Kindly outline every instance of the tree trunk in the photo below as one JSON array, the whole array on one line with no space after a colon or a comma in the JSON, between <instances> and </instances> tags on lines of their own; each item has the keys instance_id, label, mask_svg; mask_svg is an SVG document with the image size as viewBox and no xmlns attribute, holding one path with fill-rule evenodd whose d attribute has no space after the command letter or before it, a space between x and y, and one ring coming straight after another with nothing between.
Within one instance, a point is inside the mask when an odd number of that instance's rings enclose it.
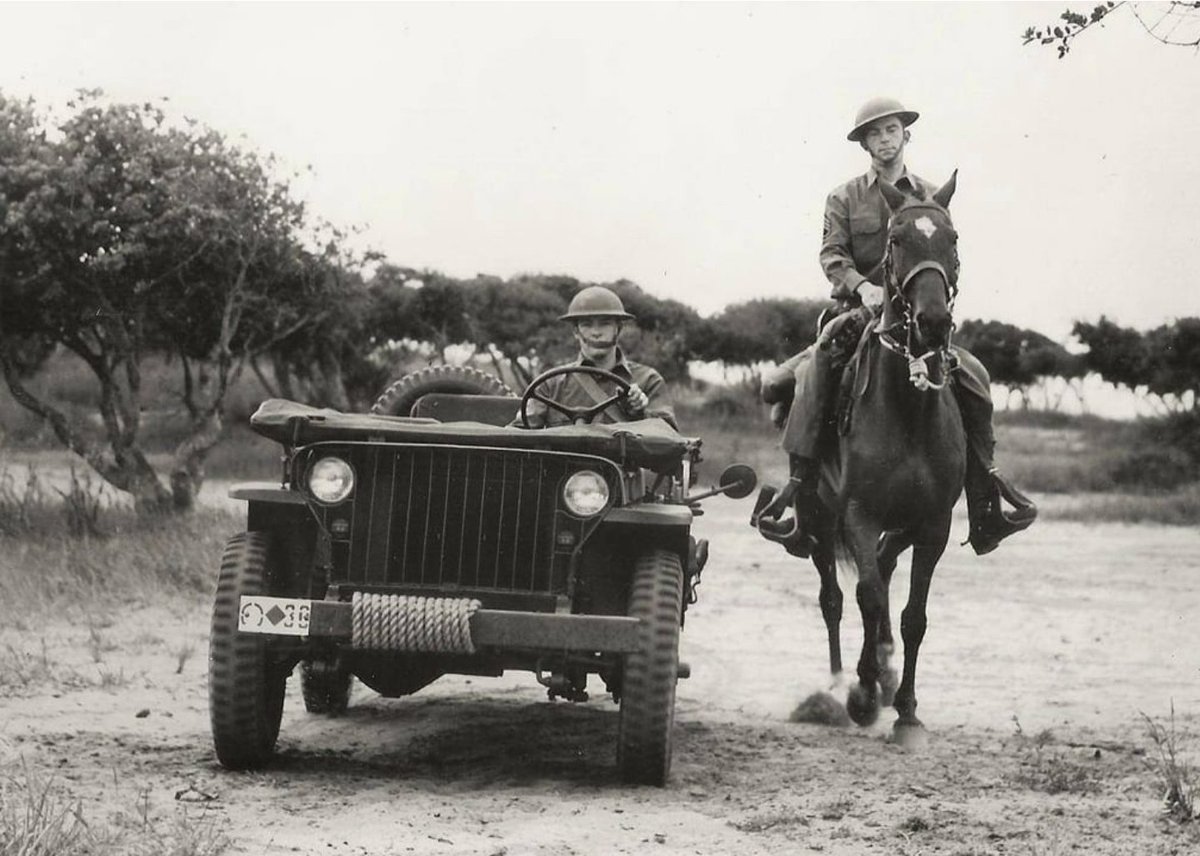
<instances>
[{"instance_id":1,"label":"tree trunk","mask_svg":"<svg viewBox=\"0 0 1200 856\"><path fill-rule=\"evenodd\" d=\"M321 380L321 392L327 406L337 410L345 412L350 409L349 398L346 390L341 363L336 356L330 353L323 353L319 363L319 368Z\"/></svg>"},{"instance_id":2,"label":"tree trunk","mask_svg":"<svg viewBox=\"0 0 1200 856\"><path fill-rule=\"evenodd\" d=\"M222 421L218 411L193 423L189 436L175 449L170 476L170 497L172 509L181 512L194 510L205 475L203 466L209 452L221 439Z\"/></svg>"},{"instance_id":3,"label":"tree trunk","mask_svg":"<svg viewBox=\"0 0 1200 856\"><path fill-rule=\"evenodd\" d=\"M119 490L131 494L137 513L156 513L169 509L171 496L140 449L111 435L108 449L93 442L76 430L61 411L33 394L22 384L14 365L8 360L0 357L4 375L10 391L17 402L46 421L52 428L59 442L86 462L106 483Z\"/></svg>"}]
</instances>

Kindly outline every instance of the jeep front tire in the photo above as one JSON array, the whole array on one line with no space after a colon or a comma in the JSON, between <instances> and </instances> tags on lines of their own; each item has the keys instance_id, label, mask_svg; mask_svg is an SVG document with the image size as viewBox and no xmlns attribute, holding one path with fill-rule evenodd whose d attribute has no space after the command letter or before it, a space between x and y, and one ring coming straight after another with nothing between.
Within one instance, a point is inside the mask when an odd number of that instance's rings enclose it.
<instances>
[{"instance_id":1,"label":"jeep front tire","mask_svg":"<svg viewBox=\"0 0 1200 856\"><path fill-rule=\"evenodd\" d=\"M620 721L618 740L618 764L622 778L626 783L664 786L670 771L682 604L683 574L679 555L665 550L653 550L639 556L634 567L627 615L640 620L640 650L625 656L621 686Z\"/></svg>"},{"instance_id":2,"label":"jeep front tire","mask_svg":"<svg viewBox=\"0 0 1200 856\"><path fill-rule=\"evenodd\" d=\"M238 770L260 768L272 757L280 726L288 670L273 662L264 636L238 632L238 620L241 596L268 594L273 558L269 533L252 531L239 534L229 540L223 554L212 616L209 659L209 690L210 716L214 745L219 762L226 768Z\"/></svg>"}]
</instances>

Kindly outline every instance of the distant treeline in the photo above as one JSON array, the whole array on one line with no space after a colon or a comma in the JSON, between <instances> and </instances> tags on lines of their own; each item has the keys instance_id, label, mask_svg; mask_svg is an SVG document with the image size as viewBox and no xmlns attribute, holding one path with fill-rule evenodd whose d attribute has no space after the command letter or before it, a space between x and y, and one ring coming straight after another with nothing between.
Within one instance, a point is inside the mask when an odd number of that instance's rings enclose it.
<instances>
[{"instance_id":1,"label":"distant treeline","mask_svg":"<svg viewBox=\"0 0 1200 856\"><path fill-rule=\"evenodd\" d=\"M315 404L357 409L370 402L397 368L393 356L408 349L438 360L453 351L490 362L514 382L574 352L569 330L557 320L582 282L566 275L454 278L352 251L348 235L310 216L273 159L231 144L225 136L190 120L174 121L153 104L111 104L92 91L81 94L53 119L33 102L0 96L0 367L13 398L49 426L62 444L84 458L106 481L150 507L190 507L203 476L203 459L220 437L228 392L245 372L254 372L274 393ZM1200 319L1191 318L1142 334L1106 321L1075 326L1087 353L1077 356L1036 332L993 322L964 322L957 336L989 366L994 380L1020 390L1046 377L1077 378L1091 370L1116 383L1178 398L1200 386ZM746 367L784 359L813 341L823 300L749 299L706 319L680 301L658 299L627 280L610 284L638 319L628 341L631 351L672 378L684 378L693 359ZM178 409L190 425L164 481L144 454L141 365L152 354L178 367ZM61 405L29 382L49 356L62 349L75 355L95 374L101 438L73 421Z\"/></svg>"}]
</instances>

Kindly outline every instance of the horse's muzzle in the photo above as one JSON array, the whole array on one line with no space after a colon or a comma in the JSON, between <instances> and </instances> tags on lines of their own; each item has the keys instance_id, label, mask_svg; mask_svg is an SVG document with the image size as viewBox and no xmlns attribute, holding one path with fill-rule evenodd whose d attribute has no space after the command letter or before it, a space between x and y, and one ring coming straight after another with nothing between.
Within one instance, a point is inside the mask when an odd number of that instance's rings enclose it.
<instances>
[{"instance_id":1,"label":"horse's muzzle","mask_svg":"<svg viewBox=\"0 0 1200 856\"><path fill-rule=\"evenodd\" d=\"M953 323L952 316L947 312L930 312L918 311L915 318L918 337L922 346L927 350L943 350L949 346Z\"/></svg>"}]
</instances>

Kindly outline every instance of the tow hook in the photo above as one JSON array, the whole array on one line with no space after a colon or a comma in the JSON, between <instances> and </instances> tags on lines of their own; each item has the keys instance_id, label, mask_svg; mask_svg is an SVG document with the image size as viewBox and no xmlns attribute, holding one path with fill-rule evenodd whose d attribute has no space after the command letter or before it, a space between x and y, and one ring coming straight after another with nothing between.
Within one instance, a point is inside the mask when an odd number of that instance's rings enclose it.
<instances>
[{"instance_id":1,"label":"tow hook","mask_svg":"<svg viewBox=\"0 0 1200 856\"><path fill-rule=\"evenodd\" d=\"M538 682L547 688L548 698L552 701L556 698L561 698L573 702L586 702L589 698L585 688L579 685L564 673L560 672L553 672L547 675L539 669L535 674Z\"/></svg>"}]
</instances>

